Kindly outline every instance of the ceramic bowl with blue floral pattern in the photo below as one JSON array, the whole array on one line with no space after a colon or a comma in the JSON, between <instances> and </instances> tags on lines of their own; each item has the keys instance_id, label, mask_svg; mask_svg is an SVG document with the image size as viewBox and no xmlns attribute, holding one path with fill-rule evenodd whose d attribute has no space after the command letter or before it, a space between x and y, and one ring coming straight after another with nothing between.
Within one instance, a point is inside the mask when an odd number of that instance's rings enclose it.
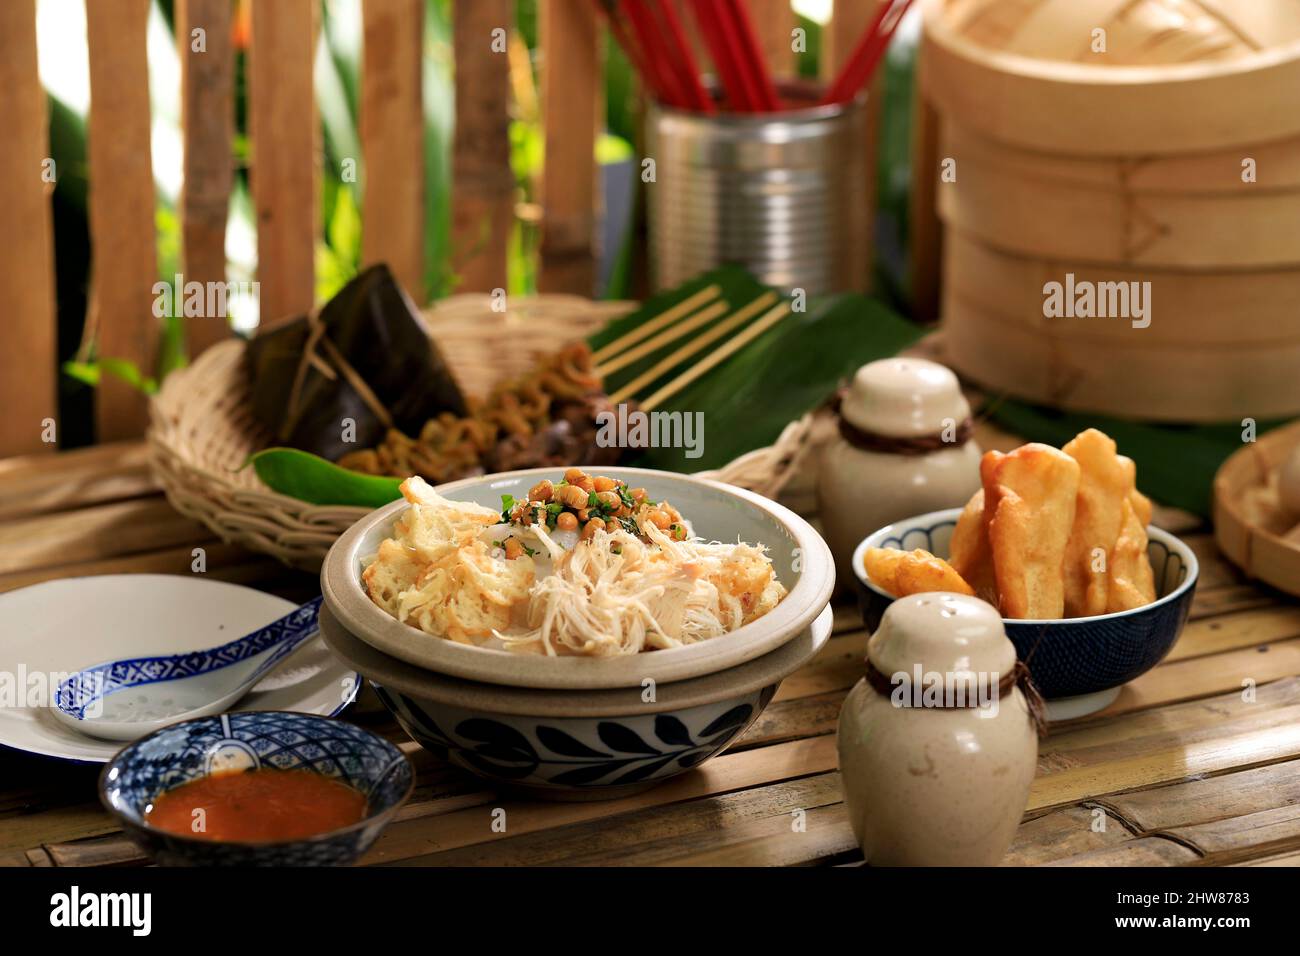
<instances>
[{"instance_id":1,"label":"ceramic bowl with blue floral pattern","mask_svg":"<svg viewBox=\"0 0 1300 956\"><path fill-rule=\"evenodd\" d=\"M651 680L639 687L581 691L510 687L470 681L425 670L381 652L350 633L327 609L320 616L322 636L335 655L357 667L411 738L436 755L495 783L526 790L533 797L565 800L608 799L641 790L700 765L732 744L751 726L776 693L782 680L809 660L829 641L833 615L828 605L809 627L775 651L727 670L694 679L658 684Z\"/></svg>"},{"instance_id":2,"label":"ceramic bowl with blue floral pattern","mask_svg":"<svg viewBox=\"0 0 1300 956\"><path fill-rule=\"evenodd\" d=\"M414 769L399 748L368 731L348 723L315 715L277 711L230 712L172 724L127 746L108 762L99 778L101 802L122 825L126 833L161 864L174 865L287 866L351 864L368 849L409 796L414 784ZM362 792L368 798L365 818L350 826L291 841L268 843L217 841L179 835L153 826L145 819L148 808L161 793L210 774L261 768L308 770L333 778Z\"/></svg>"},{"instance_id":3,"label":"ceramic bowl with blue floral pattern","mask_svg":"<svg viewBox=\"0 0 1300 956\"><path fill-rule=\"evenodd\" d=\"M1191 548L1173 535L1153 526L1148 528L1148 551L1158 595L1156 602L1133 610L1080 618L1044 620L1004 619L1006 631L1048 705L1048 716L1054 720L1070 719L1100 710L1114 701L1123 685L1155 667L1172 648L1187 621L1199 572L1197 559ZM916 516L881 528L862 541L854 552L853 565L859 598L867 628L874 631L893 597L872 583L865 573L864 556L869 548L924 549L945 560L961 508L954 508Z\"/></svg>"}]
</instances>

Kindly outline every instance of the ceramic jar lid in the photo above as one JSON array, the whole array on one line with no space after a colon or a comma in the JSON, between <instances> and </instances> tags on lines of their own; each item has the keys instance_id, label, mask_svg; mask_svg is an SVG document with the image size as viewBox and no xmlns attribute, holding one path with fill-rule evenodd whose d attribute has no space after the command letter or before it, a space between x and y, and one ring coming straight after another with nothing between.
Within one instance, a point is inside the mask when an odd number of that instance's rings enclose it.
<instances>
[{"instance_id":1,"label":"ceramic jar lid","mask_svg":"<svg viewBox=\"0 0 1300 956\"><path fill-rule=\"evenodd\" d=\"M887 436L911 438L940 434L949 421L959 424L970 416L969 404L961 393L957 377L947 367L925 359L894 357L871 362L858 370L842 402L841 413L850 424L865 431Z\"/></svg>"},{"instance_id":2,"label":"ceramic jar lid","mask_svg":"<svg viewBox=\"0 0 1300 956\"><path fill-rule=\"evenodd\" d=\"M973 673L1010 673L1016 662L1016 650L1006 635L1002 620L997 610L984 601L964 595L942 592L928 592L897 599L888 607L877 630L868 643L868 659L877 670L886 675L902 672L910 674L918 663L924 671L950 674Z\"/></svg>"}]
</instances>

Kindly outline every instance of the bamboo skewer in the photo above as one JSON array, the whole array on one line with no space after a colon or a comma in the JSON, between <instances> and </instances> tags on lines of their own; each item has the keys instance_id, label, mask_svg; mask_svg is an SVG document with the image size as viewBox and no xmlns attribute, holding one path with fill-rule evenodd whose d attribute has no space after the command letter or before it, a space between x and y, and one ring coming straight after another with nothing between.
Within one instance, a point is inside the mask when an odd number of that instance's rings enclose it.
<instances>
[{"instance_id":1,"label":"bamboo skewer","mask_svg":"<svg viewBox=\"0 0 1300 956\"><path fill-rule=\"evenodd\" d=\"M598 364L626 349L721 295L721 288L717 284L708 286L671 307L659 316L647 321L623 336L595 350L592 355L593 362Z\"/></svg>"},{"instance_id":2,"label":"bamboo skewer","mask_svg":"<svg viewBox=\"0 0 1300 956\"><path fill-rule=\"evenodd\" d=\"M723 336L734 330L777 300L777 293L769 291L753 300L731 316L702 335L691 340L610 395L610 401L616 404L633 396L638 389L655 381L661 376Z\"/></svg>"},{"instance_id":3,"label":"bamboo skewer","mask_svg":"<svg viewBox=\"0 0 1300 956\"><path fill-rule=\"evenodd\" d=\"M763 315L763 317L701 361L639 403L641 410L650 411L716 366L790 314L789 303L782 301Z\"/></svg>"},{"instance_id":4,"label":"bamboo skewer","mask_svg":"<svg viewBox=\"0 0 1300 956\"><path fill-rule=\"evenodd\" d=\"M721 315L725 314L730 307L726 300L715 302L688 318L671 326L659 333L623 352L605 363L595 366L595 372L603 378L670 343L692 332Z\"/></svg>"}]
</instances>

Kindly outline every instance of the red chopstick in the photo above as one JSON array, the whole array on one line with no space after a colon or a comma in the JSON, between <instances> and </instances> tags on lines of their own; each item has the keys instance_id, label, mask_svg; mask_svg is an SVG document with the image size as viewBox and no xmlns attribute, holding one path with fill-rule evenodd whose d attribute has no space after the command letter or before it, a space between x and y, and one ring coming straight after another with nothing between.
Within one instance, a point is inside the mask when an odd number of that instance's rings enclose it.
<instances>
[{"instance_id":1,"label":"red chopstick","mask_svg":"<svg viewBox=\"0 0 1300 956\"><path fill-rule=\"evenodd\" d=\"M714 65L726 96L727 103L734 111L751 111L756 108L733 49L722 26L722 21L710 0L691 0L691 10Z\"/></svg>"},{"instance_id":2,"label":"red chopstick","mask_svg":"<svg viewBox=\"0 0 1300 956\"><path fill-rule=\"evenodd\" d=\"M850 57L821 100L821 105L842 104L851 101L870 80L885 52L892 37L912 0L892 0L881 6L868 28L854 49Z\"/></svg>"},{"instance_id":3,"label":"red chopstick","mask_svg":"<svg viewBox=\"0 0 1300 956\"><path fill-rule=\"evenodd\" d=\"M660 35L652 12L643 0L621 0L620 7L631 24L643 51L647 73L646 77L654 88L659 99L672 107L687 108L686 94L682 90L674 71L669 66L671 55L663 44L663 39Z\"/></svg>"},{"instance_id":4,"label":"red chopstick","mask_svg":"<svg viewBox=\"0 0 1300 956\"><path fill-rule=\"evenodd\" d=\"M779 99L745 4L739 0L722 0L721 5L729 14L732 32L737 36L742 50L742 62L746 67L751 88L755 91L759 108L766 111L776 111L779 107Z\"/></svg>"},{"instance_id":5,"label":"red chopstick","mask_svg":"<svg viewBox=\"0 0 1300 956\"><path fill-rule=\"evenodd\" d=\"M665 34L674 53L675 61L691 105L698 111L710 114L715 112L715 107L700 78L700 72L681 22L671 0L660 0L657 6L666 29Z\"/></svg>"}]
</instances>

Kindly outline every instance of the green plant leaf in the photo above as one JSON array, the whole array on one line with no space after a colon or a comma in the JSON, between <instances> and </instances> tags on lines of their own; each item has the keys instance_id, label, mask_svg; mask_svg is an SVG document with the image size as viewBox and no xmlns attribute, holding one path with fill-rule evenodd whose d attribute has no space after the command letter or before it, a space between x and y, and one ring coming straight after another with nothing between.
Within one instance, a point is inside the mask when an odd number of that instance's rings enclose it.
<instances>
[{"instance_id":1,"label":"green plant leaf","mask_svg":"<svg viewBox=\"0 0 1300 956\"><path fill-rule=\"evenodd\" d=\"M376 508L401 498L398 479L367 475L343 468L315 455L298 449L275 447L254 453L249 460L259 478L271 489L282 494L317 505L336 505Z\"/></svg>"}]
</instances>

